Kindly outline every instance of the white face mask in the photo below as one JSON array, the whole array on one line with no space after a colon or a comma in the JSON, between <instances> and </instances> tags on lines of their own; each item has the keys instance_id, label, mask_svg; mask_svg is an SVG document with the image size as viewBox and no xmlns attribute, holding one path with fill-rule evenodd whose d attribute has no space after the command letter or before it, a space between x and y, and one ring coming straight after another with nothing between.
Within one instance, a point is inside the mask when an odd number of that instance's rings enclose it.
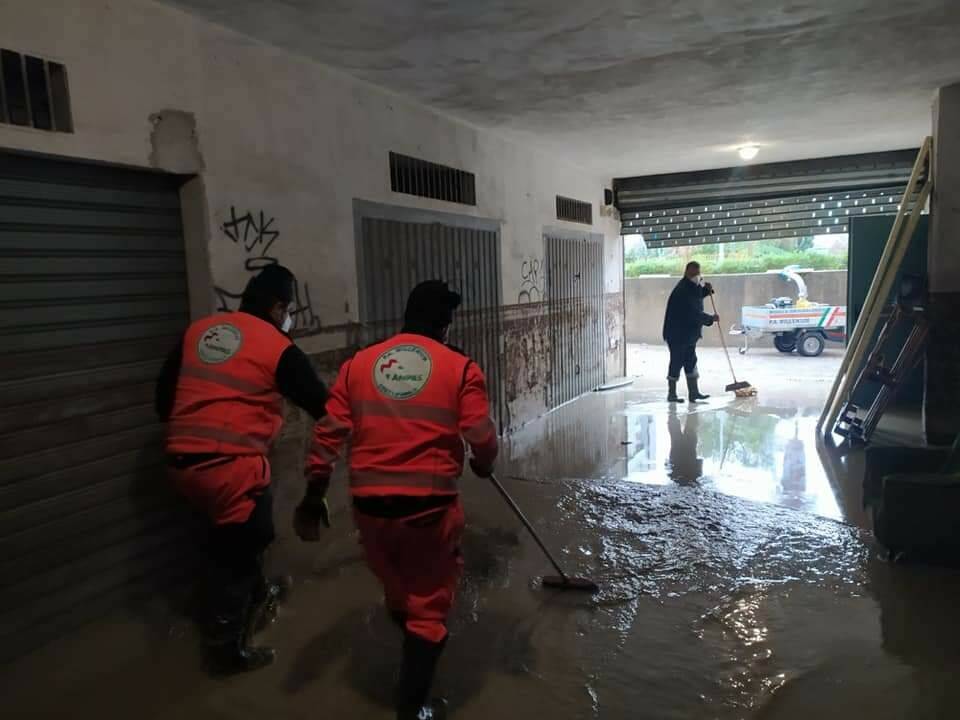
<instances>
[{"instance_id":1,"label":"white face mask","mask_svg":"<svg viewBox=\"0 0 960 720\"><path fill-rule=\"evenodd\" d=\"M286 313L283 321L281 327L282 332L287 333L292 329L293 323L292 317L290 313Z\"/></svg>"},{"instance_id":2,"label":"white face mask","mask_svg":"<svg viewBox=\"0 0 960 720\"><path fill-rule=\"evenodd\" d=\"M698 275L692 277L691 280L695 285L702 286L703 284L703 279L702 275L698 274Z\"/></svg>"}]
</instances>

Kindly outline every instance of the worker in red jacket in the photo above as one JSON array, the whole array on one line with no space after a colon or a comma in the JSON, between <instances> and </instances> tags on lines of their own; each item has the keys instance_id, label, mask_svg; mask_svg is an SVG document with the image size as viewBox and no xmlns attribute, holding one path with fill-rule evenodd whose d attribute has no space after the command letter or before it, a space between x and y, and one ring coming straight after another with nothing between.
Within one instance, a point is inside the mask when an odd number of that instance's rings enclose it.
<instances>
[{"instance_id":1,"label":"worker in red jacket","mask_svg":"<svg viewBox=\"0 0 960 720\"><path fill-rule=\"evenodd\" d=\"M270 469L267 456L283 424L282 395L288 398L318 419L324 415L327 392L306 356L289 337L294 277L288 269L272 264L249 280L238 312L219 313L192 323L166 362L157 385L156 411L168 423L166 445L171 478L177 490L207 515L210 525L210 551L208 639L214 670L225 672L252 670L269 664L275 655L271 649L251 647L249 641L260 608L279 593L279 587L269 584L262 573L262 555L274 538Z\"/></svg>"},{"instance_id":2,"label":"worker in red jacket","mask_svg":"<svg viewBox=\"0 0 960 720\"><path fill-rule=\"evenodd\" d=\"M456 485L464 466L464 439L472 450L471 466L479 477L490 476L497 453L497 434L490 416L485 377L478 365L444 341L461 297L440 280L419 284L408 297L403 330L390 339L360 351L343 365L328 400L326 417L317 424L307 464L307 494L295 514L295 529L303 540L317 540L330 474L345 442L350 441L349 476L355 520L369 566L383 584L387 608L404 633L403 655L397 697L399 720L444 718L446 702L429 698L434 672L447 637L446 622L462 567L460 543L465 520Z\"/></svg>"}]
</instances>

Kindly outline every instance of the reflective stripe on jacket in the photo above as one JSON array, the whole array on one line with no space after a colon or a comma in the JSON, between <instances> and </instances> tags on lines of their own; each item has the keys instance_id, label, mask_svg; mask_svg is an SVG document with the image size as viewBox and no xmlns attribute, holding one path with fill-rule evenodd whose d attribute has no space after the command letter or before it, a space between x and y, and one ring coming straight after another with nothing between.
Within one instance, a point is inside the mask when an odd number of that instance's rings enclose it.
<instances>
[{"instance_id":1,"label":"reflective stripe on jacket","mask_svg":"<svg viewBox=\"0 0 960 720\"><path fill-rule=\"evenodd\" d=\"M350 441L350 489L354 496L456 494L456 481L463 471L465 439L481 462L492 464L497 452L496 429L489 416L489 402L484 374L472 360L452 348L421 335L402 333L384 342L362 350L342 367L327 404L327 416L316 424L307 469L310 475L328 478L345 442Z\"/></svg>"}]
</instances>

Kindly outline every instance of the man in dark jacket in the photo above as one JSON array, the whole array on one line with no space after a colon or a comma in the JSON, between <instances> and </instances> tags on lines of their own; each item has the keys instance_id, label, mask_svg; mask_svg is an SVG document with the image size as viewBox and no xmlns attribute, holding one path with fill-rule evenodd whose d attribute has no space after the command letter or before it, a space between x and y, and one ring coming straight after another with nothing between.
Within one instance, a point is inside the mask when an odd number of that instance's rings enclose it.
<instances>
[{"instance_id":1,"label":"man in dark jacket","mask_svg":"<svg viewBox=\"0 0 960 720\"><path fill-rule=\"evenodd\" d=\"M719 320L719 316L704 313L703 299L713 293L712 285L703 282L699 263L694 261L687 264L684 276L671 293L666 309L662 336L669 346L670 356L668 375L668 402L684 402L677 396L676 389L681 368L685 371L689 398L692 403L710 397L699 392L696 348L696 344L702 336L702 327L711 325Z\"/></svg>"}]
</instances>

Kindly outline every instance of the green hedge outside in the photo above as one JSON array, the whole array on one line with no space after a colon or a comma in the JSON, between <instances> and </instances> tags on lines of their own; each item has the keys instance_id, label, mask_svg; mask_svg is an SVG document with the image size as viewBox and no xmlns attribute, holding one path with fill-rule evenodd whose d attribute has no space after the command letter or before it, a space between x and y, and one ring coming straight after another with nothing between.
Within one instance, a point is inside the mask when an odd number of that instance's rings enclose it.
<instances>
[{"instance_id":1,"label":"green hedge outside","mask_svg":"<svg viewBox=\"0 0 960 720\"><path fill-rule=\"evenodd\" d=\"M767 250L750 256L742 255L729 255L722 260L709 257L651 256L647 257L627 256L625 266L626 277L638 277L646 275L682 275L683 268L690 259L697 259L701 264L704 275L748 273L761 273L770 270L778 270L790 265L819 270L845 270L847 266L847 254L837 255L808 250L793 251L779 250Z\"/></svg>"}]
</instances>

